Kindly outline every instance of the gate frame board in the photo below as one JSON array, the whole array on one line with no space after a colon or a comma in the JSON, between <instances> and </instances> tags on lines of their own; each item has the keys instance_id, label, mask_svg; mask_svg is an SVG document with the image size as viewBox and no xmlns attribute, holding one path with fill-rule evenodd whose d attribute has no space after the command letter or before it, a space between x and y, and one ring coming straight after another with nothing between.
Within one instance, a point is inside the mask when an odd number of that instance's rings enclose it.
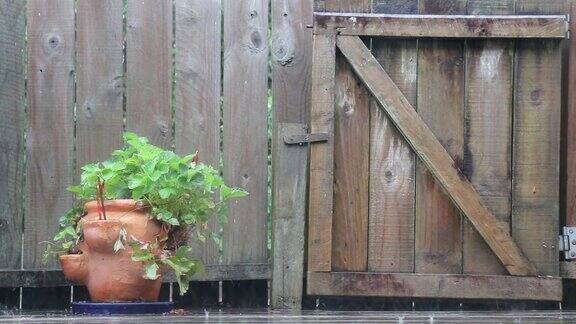
<instances>
[{"instance_id":1,"label":"gate frame board","mask_svg":"<svg viewBox=\"0 0 576 324\"><path fill-rule=\"evenodd\" d=\"M324 143L312 145L310 160L309 251L307 286L309 295L355 295L462 298L562 300L562 286L560 278L538 277L536 268L525 256L508 232L485 206L471 183L456 166L453 160L359 37L359 35L397 37L524 38L566 38L568 34L568 20L566 16L463 16L315 13L312 82L311 132L328 132L329 140ZM503 265L512 276L420 274L398 274L363 272L332 272L331 259L331 240L333 177L334 70L335 47L339 48L363 83L418 156L423 161L450 198L480 234ZM455 289L440 287L418 290L418 282L434 285L447 285ZM484 285L494 287L480 296L473 291ZM521 287L530 287L525 292Z\"/></svg>"}]
</instances>

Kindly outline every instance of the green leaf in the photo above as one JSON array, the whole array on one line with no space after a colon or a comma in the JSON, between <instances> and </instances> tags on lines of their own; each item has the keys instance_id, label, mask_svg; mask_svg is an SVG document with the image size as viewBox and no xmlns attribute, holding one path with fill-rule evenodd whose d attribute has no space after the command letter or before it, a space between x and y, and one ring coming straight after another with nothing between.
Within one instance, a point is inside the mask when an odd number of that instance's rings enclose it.
<instances>
[{"instance_id":1,"label":"green leaf","mask_svg":"<svg viewBox=\"0 0 576 324\"><path fill-rule=\"evenodd\" d=\"M176 193L176 191L174 188L168 187L166 188L162 188L164 189L159 190L159 194L162 199L166 199L170 197L171 195Z\"/></svg>"},{"instance_id":2,"label":"green leaf","mask_svg":"<svg viewBox=\"0 0 576 324\"><path fill-rule=\"evenodd\" d=\"M158 162L158 160L156 159L152 159L154 160L149 161L142 166L142 168L147 175L150 176L152 175L155 169L155 167Z\"/></svg>"},{"instance_id":3,"label":"green leaf","mask_svg":"<svg viewBox=\"0 0 576 324\"><path fill-rule=\"evenodd\" d=\"M155 262L149 262L144 265L144 273L143 277L146 279L150 280L154 280L158 279L160 275L158 273L159 267L157 263Z\"/></svg>"},{"instance_id":4,"label":"green leaf","mask_svg":"<svg viewBox=\"0 0 576 324\"><path fill-rule=\"evenodd\" d=\"M244 190L236 188L231 188L227 186L223 185L220 189L221 200L224 201L235 198L239 198L244 197L249 194Z\"/></svg>"},{"instance_id":5,"label":"green leaf","mask_svg":"<svg viewBox=\"0 0 576 324\"><path fill-rule=\"evenodd\" d=\"M183 222L189 225L193 223L195 220L195 216L193 214L189 213L182 215L181 218Z\"/></svg>"},{"instance_id":6,"label":"green leaf","mask_svg":"<svg viewBox=\"0 0 576 324\"><path fill-rule=\"evenodd\" d=\"M133 261L140 262L144 262L154 260L155 256L149 251L146 249L133 249L132 258Z\"/></svg>"},{"instance_id":7,"label":"green leaf","mask_svg":"<svg viewBox=\"0 0 576 324\"><path fill-rule=\"evenodd\" d=\"M175 226L179 226L180 224L181 223L177 219L173 217L173 218L168 219L165 221L171 225Z\"/></svg>"},{"instance_id":8,"label":"green leaf","mask_svg":"<svg viewBox=\"0 0 576 324\"><path fill-rule=\"evenodd\" d=\"M72 239L76 239L78 235L77 234L74 226L67 226L62 229L55 235L54 240L54 241L58 241L65 240L68 238Z\"/></svg>"},{"instance_id":9,"label":"green leaf","mask_svg":"<svg viewBox=\"0 0 576 324\"><path fill-rule=\"evenodd\" d=\"M105 181L107 181L111 179L118 174L113 170L109 169L104 169L102 172L102 179Z\"/></svg>"},{"instance_id":10,"label":"green leaf","mask_svg":"<svg viewBox=\"0 0 576 324\"><path fill-rule=\"evenodd\" d=\"M145 177L139 174L136 174L128 178L128 187L129 189L133 189L144 186L146 181Z\"/></svg>"},{"instance_id":11,"label":"green leaf","mask_svg":"<svg viewBox=\"0 0 576 324\"><path fill-rule=\"evenodd\" d=\"M105 161L104 163L103 161L103 166L107 169L114 171L120 171L125 169L127 165L124 162L120 161Z\"/></svg>"},{"instance_id":12,"label":"green leaf","mask_svg":"<svg viewBox=\"0 0 576 324\"><path fill-rule=\"evenodd\" d=\"M95 164L88 164L82 167L81 169L86 172L91 173L95 173L100 171L100 168L98 164L94 163Z\"/></svg>"}]
</instances>

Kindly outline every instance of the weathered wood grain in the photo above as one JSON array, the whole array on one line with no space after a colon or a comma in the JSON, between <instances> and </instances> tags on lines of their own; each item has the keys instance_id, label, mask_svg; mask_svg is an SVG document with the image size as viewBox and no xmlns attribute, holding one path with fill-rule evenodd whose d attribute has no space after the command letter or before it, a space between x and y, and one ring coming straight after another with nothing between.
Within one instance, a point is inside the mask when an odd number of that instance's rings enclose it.
<instances>
[{"instance_id":1,"label":"weathered wood grain","mask_svg":"<svg viewBox=\"0 0 576 324\"><path fill-rule=\"evenodd\" d=\"M372 12L379 14L418 14L419 10L417 0L372 0Z\"/></svg>"},{"instance_id":2,"label":"weathered wood grain","mask_svg":"<svg viewBox=\"0 0 576 324\"><path fill-rule=\"evenodd\" d=\"M267 262L267 157L268 153L267 128L268 60L268 0L255 0L250 2L242 1L223 1L224 19L224 75L223 79L224 103L223 143L224 149L224 178L228 184L244 188L250 193L248 197L229 203L229 222L224 231L224 264L253 262Z\"/></svg>"},{"instance_id":3,"label":"weathered wood grain","mask_svg":"<svg viewBox=\"0 0 576 324\"><path fill-rule=\"evenodd\" d=\"M471 184L457 167L456 163L423 120L415 111L411 105L359 38L354 36L338 36L337 43L339 48L349 61L356 72L370 91L378 101L421 160L438 182L438 187L442 186L452 201L469 220L482 236L510 273L514 275L536 275L536 269L524 256L507 231L501 225L493 214L483 205L480 197Z\"/></svg>"},{"instance_id":4,"label":"weathered wood grain","mask_svg":"<svg viewBox=\"0 0 576 324\"><path fill-rule=\"evenodd\" d=\"M172 1L168 0L153 1L127 0L126 33L126 63L127 67L126 94L126 129L148 138L151 143L169 149L172 145L173 116L171 104L172 90L172 39L173 25L172 14L173 10Z\"/></svg>"},{"instance_id":5,"label":"weathered wood grain","mask_svg":"<svg viewBox=\"0 0 576 324\"><path fill-rule=\"evenodd\" d=\"M196 273L192 279L193 282L202 281L227 281L250 280L267 280L271 278L271 268L268 263L256 264L249 264L223 265L206 265L204 271ZM73 284L65 278L60 268L56 270L0 270L0 287L52 287L69 286ZM163 277L163 282L175 282L174 273L169 273Z\"/></svg>"},{"instance_id":6,"label":"weathered wood grain","mask_svg":"<svg viewBox=\"0 0 576 324\"><path fill-rule=\"evenodd\" d=\"M80 182L81 166L90 163L106 160L115 149L119 149L122 145L123 119L123 98L124 92L123 75L124 71L123 34L122 0L107 0L101 1L79 0L77 4L77 37L76 64L77 68L76 93L76 162L75 183Z\"/></svg>"},{"instance_id":7,"label":"weathered wood grain","mask_svg":"<svg viewBox=\"0 0 576 324\"><path fill-rule=\"evenodd\" d=\"M308 271L332 271L332 242L333 204L334 158L333 154L334 146L334 102L335 94L336 34L314 35L312 66L312 82L311 115L310 120L312 133L329 133L329 138L328 142L313 144L310 151L309 184L309 204L308 225L309 229L308 242Z\"/></svg>"},{"instance_id":8,"label":"weathered wood grain","mask_svg":"<svg viewBox=\"0 0 576 324\"><path fill-rule=\"evenodd\" d=\"M576 262L570 261L560 261L560 274L559 272L560 277L570 279L576 279Z\"/></svg>"},{"instance_id":9,"label":"weathered wood grain","mask_svg":"<svg viewBox=\"0 0 576 324\"><path fill-rule=\"evenodd\" d=\"M512 223L512 235L526 255L535 265L541 274L556 276L559 270L557 241L559 222L559 180L561 93L561 59L559 42L552 40L528 40L516 43L515 66L514 74L515 78L513 152ZM537 12L543 14L561 13L555 8L559 1L553 1L536 3L532 1L518 0L516 4L516 13L521 14Z\"/></svg>"},{"instance_id":10,"label":"weathered wood grain","mask_svg":"<svg viewBox=\"0 0 576 324\"><path fill-rule=\"evenodd\" d=\"M576 226L576 91L572 90L576 88L576 37L571 37L568 41L569 52L568 53L568 67L566 73L568 74L567 87L568 91L567 96L567 105L565 117L566 131L566 162L565 166L566 170L566 178L564 179L565 187L565 206L564 210L566 219L565 222L566 226ZM571 17L576 17L576 3L571 1L570 10ZM576 31L576 19L571 19L570 26L572 32Z\"/></svg>"},{"instance_id":11,"label":"weathered wood grain","mask_svg":"<svg viewBox=\"0 0 576 324\"><path fill-rule=\"evenodd\" d=\"M0 229L0 269L18 269L21 265L23 218L24 153L25 111L25 39L26 1L22 0L17 1L1 0L0 5L0 56L0 152L0 181Z\"/></svg>"},{"instance_id":12,"label":"weathered wood grain","mask_svg":"<svg viewBox=\"0 0 576 324\"><path fill-rule=\"evenodd\" d=\"M325 30L337 28L341 35L379 36L398 37L417 37L428 38L432 37L445 38L567 38L567 16L556 15L540 17L534 16L501 16L497 17L477 15L472 16L462 15L397 15L350 13L341 14L329 13L315 13L315 33L321 33Z\"/></svg>"},{"instance_id":13,"label":"weathered wood grain","mask_svg":"<svg viewBox=\"0 0 576 324\"><path fill-rule=\"evenodd\" d=\"M218 169L220 165L220 124L221 70L221 0L185 0L174 2L175 8L175 71L176 75L175 92L175 149L178 154L192 154L197 151L202 162L209 164ZM219 250L216 244L211 240L197 247L198 252L205 264L215 264L219 262ZM211 228L215 229L216 224L210 224Z\"/></svg>"},{"instance_id":14,"label":"weathered wood grain","mask_svg":"<svg viewBox=\"0 0 576 324\"><path fill-rule=\"evenodd\" d=\"M334 198L332 260L332 270L363 271L367 268L368 238L369 171L370 109L370 103L368 93L351 69L342 55L337 54L336 61L336 69L334 137Z\"/></svg>"},{"instance_id":15,"label":"weathered wood grain","mask_svg":"<svg viewBox=\"0 0 576 324\"><path fill-rule=\"evenodd\" d=\"M516 14L519 15L546 15L563 14L565 13L567 0L548 0L544 1L538 0L515 0Z\"/></svg>"},{"instance_id":16,"label":"weathered wood grain","mask_svg":"<svg viewBox=\"0 0 576 324\"><path fill-rule=\"evenodd\" d=\"M561 278L521 277L477 275L441 274L413 274L356 272L340 273L308 273L309 278L309 293L313 295L368 296L390 297L478 299L534 300L544 300L561 301L563 296L562 289L562 282Z\"/></svg>"},{"instance_id":17,"label":"weathered wood grain","mask_svg":"<svg viewBox=\"0 0 576 324\"><path fill-rule=\"evenodd\" d=\"M368 93L357 78L342 55L336 53L336 71L334 117L334 211L333 215L332 266L333 270L361 271L366 270L367 264L368 243L369 157L369 133L370 103ZM342 0L326 2L326 10L333 12L371 12L371 4L370 0L355 1Z\"/></svg>"},{"instance_id":18,"label":"weathered wood grain","mask_svg":"<svg viewBox=\"0 0 576 324\"><path fill-rule=\"evenodd\" d=\"M74 169L74 51L74 0L29 0L27 6L27 26L28 48L27 83L28 122L29 128L26 139L27 159L24 246L24 269L55 268L55 261L47 265L42 265L42 254L46 247L42 242L49 240L57 230L59 217L72 206L73 198L65 189L72 184Z\"/></svg>"},{"instance_id":19,"label":"weathered wood grain","mask_svg":"<svg viewBox=\"0 0 576 324\"><path fill-rule=\"evenodd\" d=\"M415 157L409 146L382 110L378 107L378 103L372 99L370 111L370 159L368 265L368 271L397 272L414 272L414 216L415 194ZM372 52L381 65L412 105L416 107L417 73L417 40L400 40L372 38ZM379 13L418 13L418 1L392 0L380 0L373 3L373 11Z\"/></svg>"},{"instance_id":20,"label":"weathered wood grain","mask_svg":"<svg viewBox=\"0 0 576 324\"><path fill-rule=\"evenodd\" d=\"M297 309L301 308L304 270L304 252L306 213L306 201L308 145L284 145L284 136L292 134L308 134L308 128L305 124L279 123L276 130L280 133L275 135L275 157L273 167L273 179L274 183L273 198L273 253L272 306L276 308Z\"/></svg>"},{"instance_id":21,"label":"weathered wood grain","mask_svg":"<svg viewBox=\"0 0 576 324\"><path fill-rule=\"evenodd\" d=\"M487 208L491 210L506 229L510 229L511 205L512 117L512 105L513 83L512 76L514 43L503 40L466 40L466 85L464 163L462 172L471 182L481 197ZM507 272L480 236L468 222L463 223L463 273L504 274ZM469 0L468 5L469 14L514 14L513 0L503 0L487 2L479 0Z\"/></svg>"},{"instance_id":22,"label":"weathered wood grain","mask_svg":"<svg viewBox=\"0 0 576 324\"><path fill-rule=\"evenodd\" d=\"M334 12L367 12L371 12L371 1L367 0L320 0L319 2L324 3L321 11Z\"/></svg>"},{"instance_id":23,"label":"weathered wood grain","mask_svg":"<svg viewBox=\"0 0 576 324\"><path fill-rule=\"evenodd\" d=\"M449 154L456 170L462 168L463 154L464 126L464 57L462 41L433 39L433 40L419 40L418 69L418 114ZM462 253L461 216L443 190L440 183L436 182L432 174L421 161L417 164L416 173L415 249L415 271L421 273L462 273ZM425 0L420 2L420 12L424 14L462 14L466 12L466 1L441 1Z\"/></svg>"},{"instance_id":24,"label":"weathered wood grain","mask_svg":"<svg viewBox=\"0 0 576 324\"><path fill-rule=\"evenodd\" d=\"M285 147L282 138L274 138L272 142L272 216L274 229L273 234L273 274L271 292L271 306L277 308L300 309L303 295L305 227L307 206L308 146ZM297 128L296 123L302 126L309 123L310 104L312 45L312 31L306 27L312 20L313 0L302 1L276 0L271 3L272 24L271 47L273 111L273 136L282 136L282 123L291 123L291 128ZM310 130L306 127L305 134Z\"/></svg>"},{"instance_id":25,"label":"weathered wood grain","mask_svg":"<svg viewBox=\"0 0 576 324\"><path fill-rule=\"evenodd\" d=\"M472 15L513 15L515 11L515 0L468 0L467 9L467 14Z\"/></svg>"}]
</instances>

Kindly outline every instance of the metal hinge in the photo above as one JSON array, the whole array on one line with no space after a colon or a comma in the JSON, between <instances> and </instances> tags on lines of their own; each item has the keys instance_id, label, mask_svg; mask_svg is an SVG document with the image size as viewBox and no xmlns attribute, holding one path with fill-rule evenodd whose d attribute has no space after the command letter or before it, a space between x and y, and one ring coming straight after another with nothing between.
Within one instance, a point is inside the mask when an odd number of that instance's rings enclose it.
<instances>
[{"instance_id":1,"label":"metal hinge","mask_svg":"<svg viewBox=\"0 0 576 324\"><path fill-rule=\"evenodd\" d=\"M564 252L564 256L566 260L576 259L576 227L563 227L563 233L559 237L559 251Z\"/></svg>"},{"instance_id":2,"label":"metal hinge","mask_svg":"<svg viewBox=\"0 0 576 324\"><path fill-rule=\"evenodd\" d=\"M311 134L290 134L284 135L284 143L287 145L300 145L317 142L323 142L328 141L329 137L329 133L313 133Z\"/></svg>"}]
</instances>

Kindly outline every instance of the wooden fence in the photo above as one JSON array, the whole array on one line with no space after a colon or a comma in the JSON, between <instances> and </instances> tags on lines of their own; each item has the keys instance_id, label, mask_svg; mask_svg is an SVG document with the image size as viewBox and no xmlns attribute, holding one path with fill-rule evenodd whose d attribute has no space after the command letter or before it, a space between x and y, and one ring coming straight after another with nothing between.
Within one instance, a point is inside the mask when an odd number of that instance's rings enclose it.
<instances>
[{"instance_id":1,"label":"wooden fence","mask_svg":"<svg viewBox=\"0 0 576 324\"><path fill-rule=\"evenodd\" d=\"M206 273L196 278L201 281L273 279L272 304L298 308L302 294L308 151L307 145L285 146L284 137L308 133L312 50L312 11L367 12L399 14L567 14L570 0L251 0L0 0L0 287L58 286L66 283L53 262L45 266L40 260L47 241L56 230L58 217L74 200L65 189L79 179L79 165L104 159L121 144L121 133L128 129L150 138L153 143L185 154L198 150L203 161L220 167L228 183L248 189L250 196L231 207L225 232L223 255L212 244L202 248L201 256L208 265ZM560 102L550 102L560 90L556 79L547 79L561 68L551 62L561 53L536 41L517 53L509 41L468 42L449 40L371 40L372 52L443 143L474 184L485 187L491 210L503 221L515 224L531 239L521 242L547 274L558 275L557 250L538 248L574 209L576 127L570 121L563 130L568 142L511 142L512 124L522 123L522 116L511 114L511 103L546 102L542 133L555 134L560 115ZM334 269L398 272L504 272L469 225L459 219L458 214L352 72L341 56L336 62L338 87L335 114L335 175ZM535 172L546 181L538 193L556 217L538 217L543 210L531 207L530 201L512 198L529 193L530 179L516 176ZM538 76L551 92L536 91L529 82L513 96L511 89L518 78L531 79ZM482 88L479 75L489 73L496 81L491 89ZM576 110L573 95L561 113L570 118ZM452 110L439 115L439 107L469 107L472 102L478 110ZM529 222L519 223L512 206L529 214ZM537 150L524 151L516 144L542 146ZM268 122L270 94L273 98L271 126ZM426 216L420 206L434 206ZM566 179L558 180L557 163ZM563 98L567 98L567 83L562 83ZM518 55L544 51L545 56ZM499 61L485 51L499 53ZM476 158L481 150L489 159ZM274 180L271 194L268 189L271 176ZM554 153L562 148L563 160ZM350 234L367 237L356 241ZM272 250L267 249L272 231ZM472 69L480 64L488 70ZM515 160L521 168L510 168Z\"/></svg>"},{"instance_id":2,"label":"wooden fence","mask_svg":"<svg viewBox=\"0 0 576 324\"><path fill-rule=\"evenodd\" d=\"M112 151L120 147L122 131L129 130L149 138L153 144L188 154L198 150L201 160L220 168L228 184L245 188L251 195L230 206L229 221L224 229L223 254L211 243L202 248L201 255L207 266L206 273L199 276L198 280L235 280L270 279L269 222L270 142L269 115L270 95L274 95L274 120L284 122L306 122L309 92L307 78L309 71L311 32L305 26L311 24L312 1L274 1L270 12L268 0L241 1L223 0L102 0L1 0L0 6L0 211L0 287L66 285L55 262L41 263L45 244L57 230L59 216L73 203L73 197L65 188L78 181L81 165L107 158Z\"/></svg>"}]
</instances>

